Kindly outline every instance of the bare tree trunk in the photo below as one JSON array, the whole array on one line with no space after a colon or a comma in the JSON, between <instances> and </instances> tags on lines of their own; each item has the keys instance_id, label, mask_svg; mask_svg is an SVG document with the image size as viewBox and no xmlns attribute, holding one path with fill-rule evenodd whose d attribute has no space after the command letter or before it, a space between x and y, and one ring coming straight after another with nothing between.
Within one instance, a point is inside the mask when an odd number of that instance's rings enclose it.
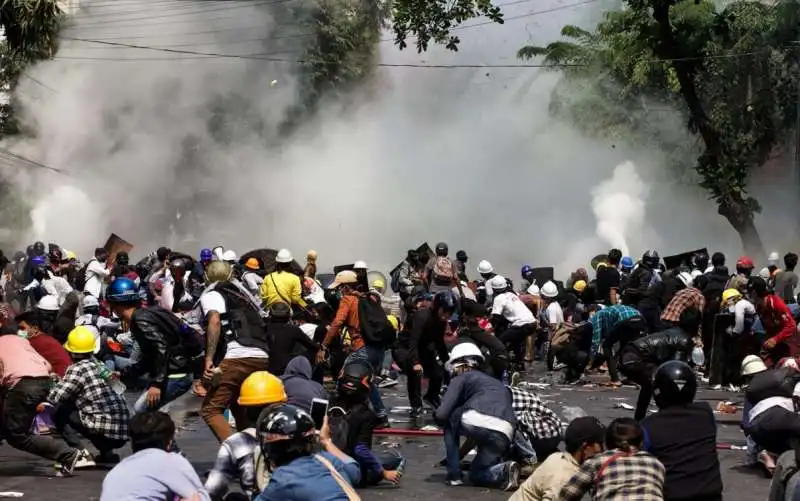
<instances>
[{"instance_id":1,"label":"bare tree trunk","mask_svg":"<svg viewBox=\"0 0 800 501\"><path fill-rule=\"evenodd\" d=\"M722 216L730 223L740 236L745 254L749 256L758 258L765 255L765 249L759 233L755 226L753 215L752 211L741 198L733 198L724 203L719 205L718 212Z\"/></svg>"}]
</instances>

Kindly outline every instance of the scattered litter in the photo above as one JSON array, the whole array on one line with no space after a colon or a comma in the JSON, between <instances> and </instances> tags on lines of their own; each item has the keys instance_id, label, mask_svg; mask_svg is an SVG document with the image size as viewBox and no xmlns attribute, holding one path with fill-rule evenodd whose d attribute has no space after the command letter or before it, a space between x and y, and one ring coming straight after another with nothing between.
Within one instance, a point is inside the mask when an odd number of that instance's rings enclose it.
<instances>
[{"instance_id":1,"label":"scattered litter","mask_svg":"<svg viewBox=\"0 0 800 501\"><path fill-rule=\"evenodd\" d=\"M737 410L737 406L733 402L729 401L719 402L716 409L716 412L726 414L734 414Z\"/></svg>"},{"instance_id":2,"label":"scattered litter","mask_svg":"<svg viewBox=\"0 0 800 501\"><path fill-rule=\"evenodd\" d=\"M526 382L522 381L524 382L520 382L520 386L525 387L530 387L538 389L545 389L550 387L551 385L550 383L538 382L540 383Z\"/></svg>"},{"instance_id":3,"label":"scattered litter","mask_svg":"<svg viewBox=\"0 0 800 501\"><path fill-rule=\"evenodd\" d=\"M23 497L24 493L20 492L12 491L2 491L4 492L0 492L0 497L11 498L18 498Z\"/></svg>"},{"instance_id":4,"label":"scattered litter","mask_svg":"<svg viewBox=\"0 0 800 501\"><path fill-rule=\"evenodd\" d=\"M387 448L391 448L394 449L399 448L400 444L400 443L396 441L386 440L388 441L384 441L380 442L380 445Z\"/></svg>"},{"instance_id":5,"label":"scattered litter","mask_svg":"<svg viewBox=\"0 0 800 501\"><path fill-rule=\"evenodd\" d=\"M392 423L403 423L405 424L413 422L410 420L412 419L399 419L389 418L389 422Z\"/></svg>"},{"instance_id":6,"label":"scattered litter","mask_svg":"<svg viewBox=\"0 0 800 501\"><path fill-rule=\"evenodd\" d=\"M580 407L576 406L563 406L562 409L562 416L566 422L570 422L577 418L587 416L586 412Z\"/></svg>"},{"instance_id":7,"label":"scattered litter","mask_svg":"<svg viewBox=\"0 0 800 501\"><path fill-rule=\"evenodd\" d=\"M730 449L733 450L747 450L747 448L746 446L734 445L730 445Z\"/></svg>"},{"instance_id":8,"label":"scattered litter","mask_svg":"<svg viewBox=\"0 0 800 501\"><path fill-rule=\"evenodd\" d=\"M613 408L617 409L634 410L635 410L635 407L629 404L623 402L619 402L615 404L614 404Z\"/></svg>"},{"instance_id":9,"label":"scattered litter","mask_svg":"<svg viewBox=\"0 0 800 501\"><path fill-rule=\"evenodd\" d=\"M610 400L617 401L623 401L627 400L627 397L611 397Z\"/></svg>"},{"instance_id":10,"label":"scattered litter","mask_svg":"<svg viewBox=\"0 0 800 501\"><path fill-rule=\"evenodd\" d=\"M411 411L411 407L393 407L390 411L390 413L394 414L398 414L407 413Z\"/></svg>"},{"instance_id":11,"label":"scattered litter","mask_svg":"<svg viewBox=\"0 0 800 501\"><path fill-rule=\"evenodd\" d=\"M439 431L439 428L433 425L426 425L419 429L422 431Z\"/></svg>"}]
</instances>

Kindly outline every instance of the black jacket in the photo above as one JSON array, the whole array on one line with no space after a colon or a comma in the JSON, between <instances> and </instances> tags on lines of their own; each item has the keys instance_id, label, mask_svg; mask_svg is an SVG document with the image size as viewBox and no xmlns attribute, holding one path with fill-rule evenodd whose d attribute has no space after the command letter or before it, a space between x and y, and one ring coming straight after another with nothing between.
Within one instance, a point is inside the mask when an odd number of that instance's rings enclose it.
<instances>
[{"instance_id":1,"label":"black jacket","mask_svg":"<svg viewBox=\"0 0 800 501\"><path fill-rule=\"evenodd\" d=\"M458 343L467 342L472 342L482 350L488 353L488 359L492 359L501 356L505 357L507 353L504 343L495 336L477 326L469 328L463 328L458 330Z\"/></svg>"},{"instance_id":2,"label":"black jacket","mask_svg":"<svg viewBox=\"0 0 800 501\"><path fill-rule=\"evenodd\" d=\"M779 369L772 369L756 374L752 379L745 392L745 398L751 405L755 405L768 398L777 397L791 398L793 394L793 390L796 383L800 382L800 375L790 368L781 368Z\"/></svg>"},{"instance_id":3,"label":"black jacket","mask_svg":"<svg viewBox=\"0 0 800 501\"><path fill-rule=\"evenodd\" d=\"M410 361L414 364L418 364L420 359L419 352L435 350L438 354L443 363L448 360L448 351L444 339L446 323L438 318L436 314L429 308L426 308L415 312L411 320L411 325L406 327L407 335L407 341Z\"/></svg>"},{"instance_id":4,"label":"black jacket","mask_svg":"<svg viewBox=\"0 0 800 501\"><path fill-rule=\"evenodd\" d=\"M191 372L190 357L186 351L177 317L167 309L156 306L145 309L138 309L134 312L130 324L130 331L140 348L142 356L138 366L149 375L151 385L162 386L166 384L167 377L172 374L182 374Z\"/></svg>"},{"instance_id":5,"label":"black jacket","mask_svg":"<svg viewBox=\"0 0 800 501\"><path fill-rule=\"evenodd\" d=\"M671 360L680 360L687 361L693 346L692 338L677 327L674 327L661 332L654 333L637 339L631 342L632 347L641 354L643 362L652 363L658 365Z\"/></svg>"},{"instance_id":6,"label":"black jacket","mask_svg":"<svg viewBox=\"0 0 800 501\"><path fill-rule=\"evenodd\" d=\"M708 278L708 282L701 292L705 298L705 307L704 316L709 316L717 313L721 300L721 295L724 290L727 283L730 278L727 267L724 266L720 267L716 267L704 275Z\"/></svg>"},{"instance_id":7,"label":"black jacket","mask_svg":"<svg viewBox=\"0 0 800 501\"><path fill-rule=\"evenodd\" d=\"M630 275L623 297L623 303L634 306L638 304L640 300L647 296L649 286L653 276L653 270L641 264Z\"/></svg>"},{"instance_id":8,"label":"black jacket","mask_svg":"<svg viewBox=\"0 0 800 501\"><path fill-rule=\"evenodd\" d=\"M267 337L269 344L269 372L277 376L283 375L290 360L296 356L300 355L315 354L320 346L312 340L298 327L292 324L277 322L268 322L266 327L267 331Z\"/></svg>"},{"instance_id":9,"label":"black jacket","mask_svg":"<svg viewBox=\"0 0 800 501\"><path fill-rule=\"evenodd\" d=\"M646 450L655 456L665 466L664 501L693 500L714 498L721 499L723 486L716 446L717 425L711 408L705 401L682 406L668 407L644 419L641 424L646 432Z\"/></svg>"}]
</instances>

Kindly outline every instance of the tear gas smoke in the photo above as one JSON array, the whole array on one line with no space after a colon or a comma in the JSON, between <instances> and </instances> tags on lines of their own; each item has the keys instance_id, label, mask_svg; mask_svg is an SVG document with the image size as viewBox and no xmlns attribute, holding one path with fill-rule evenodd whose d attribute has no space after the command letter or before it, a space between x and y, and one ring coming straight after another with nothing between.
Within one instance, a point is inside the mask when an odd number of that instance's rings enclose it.
<instances>
[{"instance_id":1,"label":"tear gas smoke","mask_svg":"<svg viewBox=\"0 0 800 501\"><path fill-rule=\"evenodd\" d=\"M360 258L374 268L386 270L422 241L443 241L469 252L471 276L479 259L488 258L498 270L514 278L523 261L538 266L556 265L563 274L613 245L637 251L653 246L668 254L704 245L729 252L739 247L738 239L699 190L669 184L670 173L655 153L585 138L548 114L549 97L560 76L535 68L439 68L382 67L358 108L345 112L333 103L289 139L279 137L277 127L297 97L292 63L180 54L64 39L56 58L29 69L16 94L23 125L36 131L36 138L5 145L20 154L72 173L69 178L43 172L20 172L18 179L36 201L36 224L26 239L53 240L84 255L113 231L135 244L138 256L165 243L190 254L221 243L242 253L255 247L289 247L298 257L311 247L319 251L321 271ZM229 55L270 54L283 59L296 59L305 40L302 29L280 18L280 2L96 0L83 4L64 32L65 37ZM436 47L423 55L395 49L390 41L380 43L381 61L393 64L516 64L515 52L523 44L543 45L558 38L564 23L592 28L602 9L617 6L609 0L459 32L463 45L457 54ZM641 180L635 187L604 190L603 180L625 159L634 162ZM506 7L507 17L566 5L550 0ZM681 117L667 111L653 116L667 133L685 134ZM643 202L634 201L650 184L646 221Z\"/></svg>"},{"instance_id":2,"label":"tear gas smoke","mask_svg":"<svg viewBox=\"0 0 800 501\"><path fill-rule=\"evenodd\" d=\"M619 248L624 255L629 255L629 249L626 237L633 231L640 231L645 218L645 201L647 193L647 188L637 173L633 163L628 161L615 167L612 178L600 183L592 192L592 208L597 221L597 235L613 248Z\"/></svg>"}]
</instances>

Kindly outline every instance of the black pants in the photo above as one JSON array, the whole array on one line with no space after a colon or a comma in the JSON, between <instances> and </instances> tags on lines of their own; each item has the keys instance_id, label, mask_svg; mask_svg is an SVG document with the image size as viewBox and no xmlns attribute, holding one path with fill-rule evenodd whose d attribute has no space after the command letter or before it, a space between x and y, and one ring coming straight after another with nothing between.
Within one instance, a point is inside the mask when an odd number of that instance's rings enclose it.
<instances>
[{"instance_id":1,"label":"black pants","mask_svg":"<svg viewBox=\"0 0 800 501\"><path fill-rule=\"evenodd\" d=\"M608 334L602 343L604 355L606 356L609 374L612 382L619 382L620 380L617 368L617 353L630 342L636 339L647 331L647 326L643 318L639 317L635 317L618 323ZM614 349L615 345L619 345L618 349Z\"/></svg>"},{"instance_id":2,"label":"black pants","mask_svg":"<svg viewBox=\"0 0 800 501\"><path fill-rule=\"evenodd\" d=\"M580 379L586 368L589 358L589 352L580 349L576 342L571 342L560 348L556 353L558 360L566 365L565 378L565 382L571 382Z\"/></svg>"},{"instance_id":3,"label":"black pants","mask_svg":"<svg viewBox=\"0 0 800 501\"><path fill-rule=\"evenodd\" d=\"M67 443L72 447L80 449L84 448L81 438L82 436L89 440L96 449L102 454L109 454L115 449L125 446L126 440L109 438L89 430L83 423L74 404L70 402L59 407L54 416L55 425L57 429Z\"/></svg>"},{"instance_id":4,"label":"black pants","mask_svg":"<svg viewBox=\"0 0 800 501\"><path fill-rule=\"evenodd\" d=\"M541 464L545 460L551 455L559 451L559 445L562 439L561 436L557 437L542 439L535 439L530 442L536 454L537 463Z\"/></svg>"},{"instance_id":5,"label":"black pants","mask_svg":"<svg viewBox=\"0 0 800 501\"><path fill-rule=\"evenodd\" d=\"M514 353L516 365L524 366L526 339L534 333L534 324L526 324L526 325L509 327L498 336L498 339L504 343L508 349Z\"/></svg>"},{"instance_id":6,"label":"black pants","mask_svg":"<svg viewBox=\"0 0 800 501\"><path fill-rule=\"evenodd\" d=\"M393 351L393 357L395 361L407 377L407 386L410 404L412 408L422 408L422 402L421 390L423 374L428 377L428 389L424 398L431 400L438 401L443 382L442 371L436 360L436 354L434 350L426 347L419 347L418 351L419 357L419 362L423 369L423 373L414 372L413 368L414 362L409 355L408 349L404 347L396 347Z\"/></svg>"},{"instance_id":7,"label":"black pants","mask_svg":"<svg viewBox=\"0 0 800 501\"><path fill-rule=\"evenodd\" d=\"M7 391L3 402L2 423L2 435L12 447L53 461L61 462L66 461L74 451L65 442L54 437L35 435L30 432L31 425L37 413L36 408L39 403L45 402L49 392L50 380L47 376L40 378L22 378L17 384Z\"/></svg>"},{"instance_id":8,"label":"black pants","mask_svg":"<svg viewBox=\"0 0 800 501\"><path fill-rule=\"evenodd\" d=\"M638 352L629 346L621 349L619 357L619 370L626 378L640 386L640 390L638 395L634 417L635 420L640 421L646 417L649 405L653 395L652 377L658 365L643 360Z\"/></svg>"},{"instance_id":9,"label":"black pants","mask_svg":"<svg viewBox=\"0 0 800 501\"><path fill-rule=\"evenodd\" d=\"M796 443L800 443L800 415L777 406L767 409L755 417L744 431L751 436L756 443L768 452L778 455L793 448Z\"/></svg>"}]
</instances>

